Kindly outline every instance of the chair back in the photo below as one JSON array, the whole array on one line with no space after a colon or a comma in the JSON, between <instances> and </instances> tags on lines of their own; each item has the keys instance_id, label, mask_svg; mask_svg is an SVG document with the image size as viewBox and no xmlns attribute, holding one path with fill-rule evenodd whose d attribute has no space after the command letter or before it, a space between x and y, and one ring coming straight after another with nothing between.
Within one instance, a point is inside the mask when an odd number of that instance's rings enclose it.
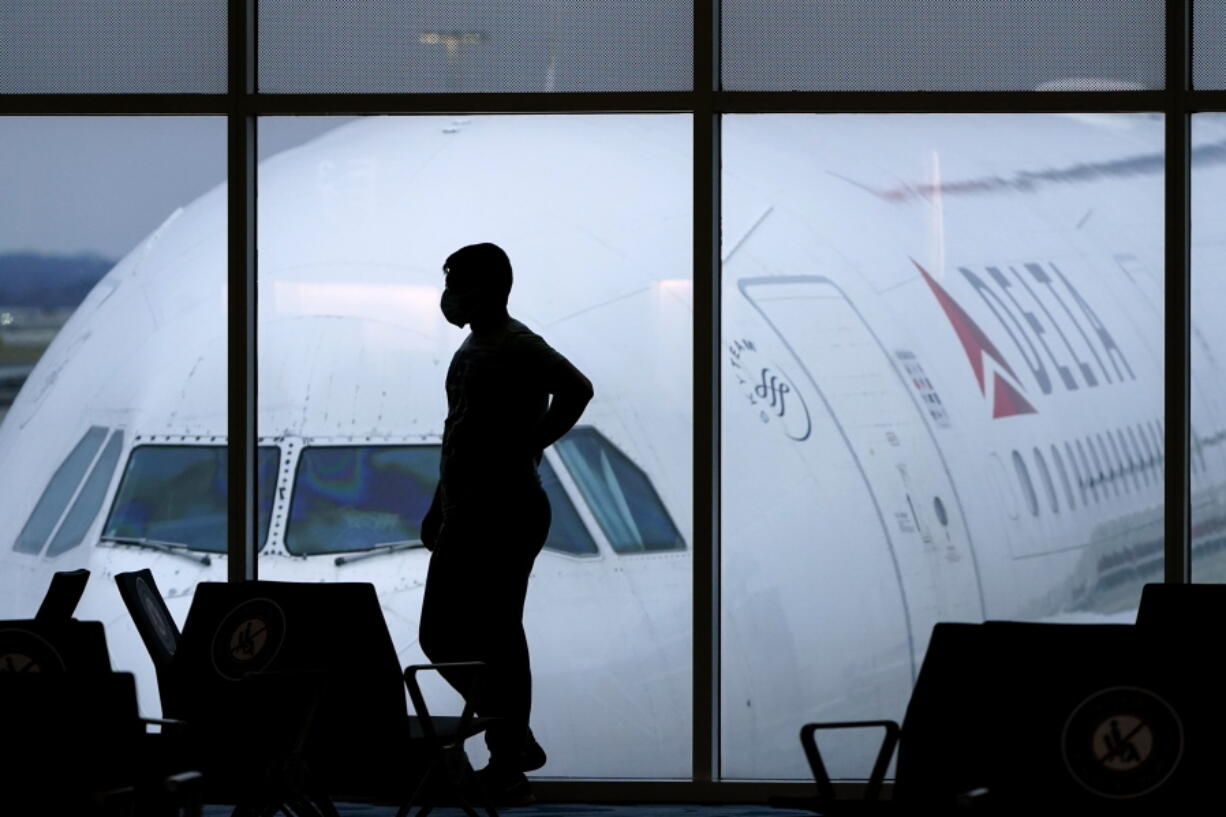
<instances>
[{"instance_id":1,"label":"chair back","mask_svg":"<svg viewBox=\"0 0 1226 817\"><path fill-rule=\"evenodd\" d=\"M71 618L83 594L90 575L88 569L78 569L71 571L61 571L54 573L48 590L35 616L39 621L66 621Z\"/></svg>"},{"instance_id":2,"label":"chair back","mask_svg":"<svg viewBox=\"0 0 1226 817\"><path fill-rule=\"evenodd\" d=\"M239 680L256 673L321 674L326 678L325 690L314 718L310 752L313 768L324 769L334 790L369 791L377 781L404 771L394 767L407 733L407 712L402 671L373 586L368 583L302 583L257 581L236 583L203 582L197 585L172 671L181 692L199 711L184 714L188 721L211 716L211 711L232 696Z\"/></svg>"},{"instance_id":3,"label":"chair back","mask_svg":"<svg viewBox=\"0 0 1226 817\"><path fill-rule=\"evenodd\" d=\"M957 794L975 787L988 788L993 809L1036 812L1059 807L1070 811L1150 814L1171 812L1207 795L1213 775L1209 770L1226 720L1213 704L1211 661L1132 625L1104 625L989 622L982 625L938 625L925 663L903 726L896 797L952 804Z\"/></svg>"},{"instance_id":4,"label":"chair back","mask_svg":"<svg viewBox=\"0 0 1226 817\"><path fill-rule=\"evenodd\" d=\"M159 674L159 679L169 667L177 651L181 635L159 591L155 579L148 568L142 570L116 574L115 578L120 594Z\"/></svg>"},{"instance_id":5,"label":"chair back","mask_svg":"<svg viewBox=\"0 0 1226 817\"><path fill-rule=\"evenodd\" d=\"M1136 620L1137 626L1149 629L1159 629L1171 634L1190 631L1203 632L1214 627L1226 614L1226 585L1183 583L1178 584L1152 583L1144 586Z\"/></svg>"},{"instance_id":6,"label":"chair back","mask_svg":"<svg viewBox=\"0 0 1226 817\"><path fill-rule=\"evenodd\" d=\"M0 621L0 673L43 673L54 674L77 673L87 674L110 673L111 666L102 622L93 621L28 619Z\"/></svg>"}]
</instances>

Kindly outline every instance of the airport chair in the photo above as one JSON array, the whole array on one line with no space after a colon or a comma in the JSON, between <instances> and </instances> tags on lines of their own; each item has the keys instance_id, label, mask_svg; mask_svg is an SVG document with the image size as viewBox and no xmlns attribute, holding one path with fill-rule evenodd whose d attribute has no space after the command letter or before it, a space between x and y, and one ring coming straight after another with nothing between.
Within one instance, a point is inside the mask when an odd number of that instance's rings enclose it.
<instances>
[{"instance_id":1,"label":"airport chair","mask_svg":"<svg viewBox=\"0 0 1226 817\"><path fill-rule=\"evenodd\" d=\"M64 621L71 619L86 587L90 574L85 568L71 571L62 571L54 573L48 590L34 618L43 621Z\"/></svg>"},{"instance_id":2,"label":"airport chair","mask_svg":"<svg viewBox=\"0 0 1226 817\"><path fill-rule=\"evenodd\" d=\"M416 716L409 718L409 738L424 745L427 763L416 787L401 804L396 817L406 817L414 805L418 806L417 817L427 817L436 806L454 803L460 807L468 817L478 817L468 794L475 789L473 773L463 747L466 740L483 732L494 719L487 717L476 717L473 702L479 699L479 687L485 663L473 661L438 664L411 665L404 670L404 678ZM473 674L471 688L460 716L433 716L429 710L416 676L423 671L439 671L448 670L468 670ZM485 793L477 791L488 817L498 817L498 813Z\"/></svg>"},{"instance_id":3,"label":"airport chair","mask_svg":"<svg viewBox=\"0 0 1226 817\"><path fill-rule=\"evenodd\" d=\"M429 808L446 797L466 805L465 791L457 786L468 774L462 741L483 731L490 721L467 710L459 716L443 718L429 714L415 676L424 669L438 670L438 664L402 670L373 585L366 583L302 583L258 581L237 583L201 583L197 586L170 673L188 701L216 701L232 691L235 677L272 671L318 673L326 680L314 714L304 761L316 789L337 798L373 799ZM406 684L417 714L411 718L406 703ZM461 667L478 679L481 668L466 663Z\"/></svg>"},{"instance_id":4,"label":"airport chair","mask_svg":"<svg viewBox=\"0 0 1226 817\"><path fill-rule=\"evenodd\" d=\"M892 801L837 801L814 738L827 724L806 724L804 748L818 786L817 797L771 801L773 805L809 808L820 813L874 810L939 813L967 807L990 813L1047 813L1055 806L1072 813L1150 814L1172 813L1212 799L1212 765L1220 756L1220 734L1226 734L1226 716L1216 707L1212 650L1187 650L1186 645L1130 625L1083 625L989 622L982 625L937 624L901 728L886 727L886 743L896 742L899 753ZM891 747L883 745L866 794L879 794ZM862 724L881 728L882 721Z\"/></svg>"},{"instance_id":5,"label":"airport chair","mask_svg":"<svg viewBox=\"0 0 1226 817\"><path fill-rule=\"evenodd\" d=\"M1219 584L1171 583L1152 583L1144 585L1136 619L1137 626L1174 635L1191 632L1202 633L1198 626L1208 626L1221 621L1226 611L1226 585Z\"/></svg>"},{"instance_id":6,"label":"airport chair","mask_svg":"<svg viewBox=\"0 0 1226 817\"><path fill-rule=\"evenodd\" d=\"M205 771L205 800L236 803L234 815L271 814L285 806L302 815L336 815L330 799L312 783L306 755L309 736L327 681L324 673L279 665L256 659L276 655L283 645L269 641L277 632L252 633L252 623L259 621L258 612L229 620L213 601L215 583L199 584L184 632L180 632L163 600L150 570L116 574L118 589L155 666L164 716L166 750ZM203 587L204 613L198 609Z\"/></svg>"},{"instance_id":7,"label":"airport chair","mask_svg":"<svg viewBox=\"0 0 1226 817\"><path fill-rule=\"evenodd\" d=\"M36 619L0 621L0 673L107 673L112 670L102 622L59 618L50 620Z\"/></svg>"},{"instance_id":8,"label":"airport chair","mask_svg":"<svg viewBox=\"0 0 1226 817\"><path fill-rule=\"evenodd\" d=\"M114 577L122 599L154 665L163 715L168 718L177 717L180 709L178 702L174 699L175 685L169 676L170 670L181 636L180 632L158 589L151 571L147 568L138 571L119 573Z\"/></svg>"}]
</instances>

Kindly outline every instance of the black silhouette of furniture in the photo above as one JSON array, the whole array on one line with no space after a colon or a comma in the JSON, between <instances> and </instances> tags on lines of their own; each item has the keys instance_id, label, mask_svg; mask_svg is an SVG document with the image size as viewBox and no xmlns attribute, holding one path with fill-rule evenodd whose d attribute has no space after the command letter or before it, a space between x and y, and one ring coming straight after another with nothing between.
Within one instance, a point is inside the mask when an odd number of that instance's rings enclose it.
<instances>
[{"instance_id":1,"label":"black silhouette of furniture","mask_svg":"<svg viewBox=\"0 0 1226 817\"><path fill-rule=\"evenodd\" d=\"M478 817L468 794L474 790L472 772L463 748L464 742L485 730L493 719L476 717L472 701L478 700L484 662L473 661L415 665L408 666L404 672L404 679L417 717L408 717L409 739L417 744L424 745L426 764L413 791L403 799L396 817L406 817L414 805L420 806L416 817L427 817L436 805L455 802L469 817ZM461 716L434 716L430 713L416 676L422 671L466 671L472 675ZM497 811L484 793L479 793L485 800L483 807L489 817L498 817Z\"/></svg>"},{"instance_id":2,"label":"black silhouette of furniture","mask_svg":"<svg viewBox=\"0 0 1226 817\"><path fill-rule=\"evenodd\" d=\"M245 734L248 746L259 746L273 716L284 721L275 731L303 735L303 745L277 749L291 758L302 786L286 795L311 800L322 810L328 809L327 796L382 800L422 806L427 812L434 802L455 802L469 810L464 785L469 775L462 740L482 732L490 722L467 710L458 717L431 717L416 681L418 671L438 668L428 664L402 672L373 586L367 583L297 583L266 581L198 584L181 635L177 633L148 570L117 576L126 604L159 669L158 684L165 714L192 724L207 724L216 737L211 752L224 753L230 731ZM310 727L294 721L284 695L278 700L274 683L263 696L257 680L274 674L306 684L297 709ZM421 717L410 718L405 702L405 683ZM208 774L208 755L201 754L201 764ZM215 769L209 780L229 773ZM479 667L464 665L476 677Z\"/></svg>"},{"instance_id":3,"label":"black silhouette of furniture","mask_svg":"<svg viewBox=\"0 0 1226 817\"><path fill-rule=\"evenodd\" d=\"M84 568L71 571L62 571L54 573L48 590L34 618L44 621L65 621L72 617L83 594L90 575L89 571Z\"/></svg>"},{"instance_id":4,"label":"black silhouette of furniture","mask_svg":"<svg viewBox=\"0 0 1226 817\"><path fill-rule=\"evenodd\" d=\"M178 769L172 775L145 729L150 721L139 716L133 675L112 672L102 623L58 618L0 622L0 718L6 737L0 752L0 801L6 814L130 813L134 805L191 805L199 788L200 774Z\"/></svg>"},{"instance_id":5,"label":"black silhouette of furniture","mask_svg":"<svg viewBox=\"0 0 1226 817\"><path fill-rule=\"evenodd\" d=\"M808 808L823 814L887 810L921 813L950 811L964 805L989 813L1042 813L1056 803L1071 813L1153 814L1175 812L1210 794L1212 760L1218 757L1226 719L1214 700L1212 657L1132 625L1051 624L991 622L980 625L936 624L901 727L886 721L804 725L801 741L818 787L815 798L773 798L772 806ZM884 728L885 737L862 801L837 800L815 737L826 728ZM895 745L898 761L892 800L877 800Z\"/></svg>"},{"instance_id":6,"label":"black silhouette of furniture","mask_svg":"<svg viewBox=\"0 0 1226 817\"><path fill-rule=\"evenodd\" d=\"M119 573L114 577L122 599L154 666L162 712L168 718L182 716L181 706L173 697L178 688L170 676L170 670L181 636L179 629L158 589L151 571L147 568L138 571Z\"/></svg>"},{"instance_id":7,"label":"black silhouette of furniture","mask_svg":"<svg viewBox=\"0 0 1226 817\"><path fill-rule=\"evenodd\" d=\"M1182 633L1191 632L1202 638L1206 628L1216 625L1226 613L1226 585L1220 584L1174 583L1151 583L1144 586L1135 624L1150 631L1164 631L1168 637L1176 637Z\"/></svg>"}]
</instances>

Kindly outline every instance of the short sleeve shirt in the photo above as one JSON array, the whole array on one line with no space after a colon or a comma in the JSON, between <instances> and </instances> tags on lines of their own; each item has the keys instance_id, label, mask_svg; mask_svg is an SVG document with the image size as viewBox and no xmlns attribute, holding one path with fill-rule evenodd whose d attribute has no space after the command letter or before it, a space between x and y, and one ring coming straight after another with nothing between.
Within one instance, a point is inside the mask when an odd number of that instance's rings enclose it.
<instances>
[{"instance_id":1,"label":"short sleeve shirt","mask_svg":"<svg viewBox=\"0 0 1226 817\"><path fill-rule=\"evenodd\" d=\"M446 377L448 412L444 427L440 473L445 507L484 503L519 489L539 487L535 458L539 451L535 449L538 426L549 405L549 394L556 393L559 383L580 375L568 360L520 322L510 318L503 331L482 335L470 333L453 356Z\"/></svg>"}]
</instances>

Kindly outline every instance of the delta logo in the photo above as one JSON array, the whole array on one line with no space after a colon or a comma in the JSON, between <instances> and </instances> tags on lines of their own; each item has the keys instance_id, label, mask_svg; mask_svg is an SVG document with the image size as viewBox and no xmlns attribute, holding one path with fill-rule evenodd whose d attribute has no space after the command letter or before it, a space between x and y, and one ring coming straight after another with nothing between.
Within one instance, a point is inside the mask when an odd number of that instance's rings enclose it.
<instances>
[{"instance_id":1,"label":"delta logo","mask_svg":"<svg viewBox=\"0 0 1226 817\"><path fill-rule=\"evenodd\" d=\"M991 382L992 418L997 419L1036 413L1035 395L1049 395L1058 390L1077 391L1137 379L1131 367L1111 332L1055 263L988 266L978 270L959 266L958 271L981 298L1002 332L998 337L1007 337L1025 365L1016 370L980 325L970 315L922 265L911 259L946 315L965 352L982 395L989 399L988 386Z\"/></svg>"}]
</instances>

